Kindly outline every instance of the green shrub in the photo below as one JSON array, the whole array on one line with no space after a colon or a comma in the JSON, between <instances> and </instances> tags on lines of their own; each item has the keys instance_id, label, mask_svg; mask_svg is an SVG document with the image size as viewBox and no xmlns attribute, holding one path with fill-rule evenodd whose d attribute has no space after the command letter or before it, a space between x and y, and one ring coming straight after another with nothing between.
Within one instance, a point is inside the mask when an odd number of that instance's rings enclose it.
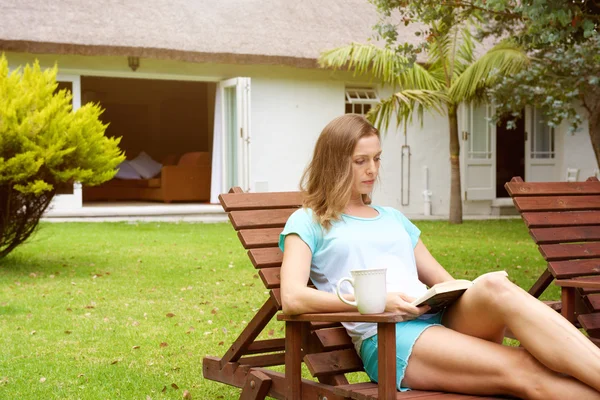
<instances>
[{"instance_id":1,"label":"green shrub","mask_svg":"<svg viewBox=\"0 0 600 400\"><path fill-rule=\"evenodd\" d=\"M97 105L89 103L74 112L71 105L72 95L66 90L56 91L58 85L56 81L57 68L42 70L37 61L31 66L27 65L9 73L7 60L3 54L0 58L0 258L4 257L32 233L56 192L57 185L78 182L89 185L97 185L110 179L115 175L117 165L125 158L118 146L120 139L108 138L104 135L106 128L99 119L102 109Z\"/></svg>"}]
</instances>

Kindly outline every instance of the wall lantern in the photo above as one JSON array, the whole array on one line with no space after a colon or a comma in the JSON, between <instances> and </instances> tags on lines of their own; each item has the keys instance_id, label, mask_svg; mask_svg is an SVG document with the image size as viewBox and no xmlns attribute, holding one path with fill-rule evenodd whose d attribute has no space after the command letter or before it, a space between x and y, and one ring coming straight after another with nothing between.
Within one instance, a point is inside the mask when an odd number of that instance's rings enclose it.
<instances>
[{"instance_id":1,"label":"wall lantern","mask_svg":"<svg viewBox=\"0 0 600 400\"><path fill-rule=\"evenodd\" d=\"M129 56L128 59L128 66L133 70L131 71L136 71L138 68L140 64L140 62L139 57L131 56Z\"/></svg>"}]
</instances>

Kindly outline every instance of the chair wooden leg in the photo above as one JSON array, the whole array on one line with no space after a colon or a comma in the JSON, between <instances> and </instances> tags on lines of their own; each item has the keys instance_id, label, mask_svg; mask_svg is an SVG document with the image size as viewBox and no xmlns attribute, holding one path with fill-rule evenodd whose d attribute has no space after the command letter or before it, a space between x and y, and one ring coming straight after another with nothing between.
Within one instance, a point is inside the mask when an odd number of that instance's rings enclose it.
<instances>
[{"instance_id":1,"label":"chair wooden leg","mask_svg":"<svg viewBox=\"0 0 600 400\"><path fill-rule=\"evenodd\" d=\"M394 323L378 323L378 399L383 400L391 400L396 399L397 390L396 387L396 332Z\"/></svg>"},{"instance_id":2,"label":"chair wooden leg","mask_svg":"<svg viewBox=\"0 0 600 400\"><path fill-rule=\"evenodd\" d=\"M554 277L550 271L546 269L531 288L529 289L529 293L534 297L538 298L552 282L554 279Z\"/></svg>"},{"instance_id":3,"label":"chair wooden leg","mask_svg":"<svg viewBox=\"0 0 600 400\"><path fill-rule=\"evenodd\" d=\"M576 296L575 288L571 287L562 287L561 293L562 307L561 314L568 320L572 323L575 323L576 319L575 314L575 294Z\"/></svg>"},{"instance_id":4,"label":"chair wooden leg","mask_svg":"<svg viewBox=\"0 0 600 400\"><path fill-rule=\"evenodd\" d=\"M286 382L285 387L287 400L302 400L302 395L301 366L302 358L301 343L302 345L302 323L286 321L285 332L285 376Z\"/></svg>"},{"instance_id":5,"label":"chair wooden leg","mask_svg":"<svg viewBox=\"0 0 600 400\"><path fill-rule=\"evenodd\" d=\"M220 362L221 368L224 368L227 363L232 362L236 362L244 355L247 348L256 338L277 312L277 307L270 296L260 309L248 324L236 340L227 351L222 358Z\"/></svg>"},{"instance_id":6,"label":"chair wooden leg","mask_svg":"<svg viewBox=\"0 0 600 400\"><path fill-rule=\"evenodd\" d=\"M240 400L264 400L268 393L271 386L272 381L270 377L262 372L257 370L252 370L248 375L244 386L241 393Z\"/></svg>"}]
</instances>

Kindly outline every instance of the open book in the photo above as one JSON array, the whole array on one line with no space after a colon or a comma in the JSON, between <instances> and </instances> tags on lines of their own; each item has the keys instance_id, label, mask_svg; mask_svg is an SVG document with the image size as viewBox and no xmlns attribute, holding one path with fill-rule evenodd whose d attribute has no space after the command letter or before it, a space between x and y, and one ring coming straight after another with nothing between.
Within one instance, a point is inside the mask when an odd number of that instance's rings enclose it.
<instances>
[{"instance_id":1,"label":"open book","mask_svg":"<svg viewBox=\"0 0 600 400\"><path fill-rule=\"evenodd\" d=\"M507 271L497 271L484 274L471 281L467 280L454 280L440 283L433 286L423 295L411 303L412 305L419 306L427 304L432 308L428 313L435 313L443 309L455 301L471 286L483 277L492 274L500 274L503 276L508 276Z\"/></svg>"}]
</instances>

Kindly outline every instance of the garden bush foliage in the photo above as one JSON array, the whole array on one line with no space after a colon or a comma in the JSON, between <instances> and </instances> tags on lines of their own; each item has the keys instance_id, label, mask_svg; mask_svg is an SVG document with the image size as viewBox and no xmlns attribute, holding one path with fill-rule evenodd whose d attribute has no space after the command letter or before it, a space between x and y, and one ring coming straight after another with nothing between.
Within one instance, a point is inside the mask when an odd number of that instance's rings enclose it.
<instances>
[{"instance_id":1,"label":"garden bush foliage","mask_svg":"<svg viewBox=\"0 0 600 400\"><path fill-rule=\"evenodd\" d=\"M3 54L0 58L0 258L5 256L31 235L56 192L57 185L78 182L89 185L96 185L111 179L116 172L116 167L125 158L118 146L120 139L105 137L106 126L99 119L102 110L98 105L89 103L73 112L71 103L73 95L67 90L56 91L58 85L56 81L57 67L44 70L36 63L9 72L7 59Z\"/></svg>"}]
</instances>

